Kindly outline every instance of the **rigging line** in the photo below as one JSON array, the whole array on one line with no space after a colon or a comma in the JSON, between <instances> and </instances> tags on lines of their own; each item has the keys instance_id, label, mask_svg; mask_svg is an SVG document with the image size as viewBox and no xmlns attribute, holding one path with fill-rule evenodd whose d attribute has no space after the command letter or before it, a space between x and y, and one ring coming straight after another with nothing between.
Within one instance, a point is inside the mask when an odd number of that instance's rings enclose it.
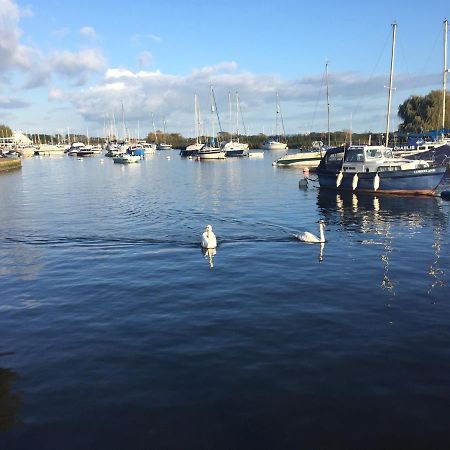
<instances>
[{"instance_id":1,"label":"rigging line","mask_svg":"<svg viewBox=\"0 0 450 450\"><path fill-rule=\"evenodd\" d=\"M283 117L281 107L281 106L278 102L278 108L280 112L281 123L283 132L283 137L286 141L286 134L285 130Z\"/></svg>"},{"instance_id":2,"label":"rigging line","mask_svg":"<svg viewBox=\"0 0 450 450\"><path fill-rule=\"evenodd\" d=\"M435 32L435 39L433 45L428 53L428 55L419 73L419 75L424 75L426 69L429 65L431 58L432 55L435 54L438 42L438 41L442 36L442 32L443 31L439 30Z\"/></svg>"},{"instance_id":3,"label":"rigging line","mask_svg":"<svg viewBox=\"0 0 450 450\"><path fill-rule=\"evenodd\" d=\"M244 117L242 111L241 105L240 102L238 103L239 111L240 115L243 126L243 129L246 136L248 136L248 131L245 124Z\"/></svg>"},{"instance_id":4,"label":"rigging line","mask_svg":"<svg viewBox=\"0 0 450 450\"><path fill-rule=\"evenodd\" d=\"M408 60L405 55L407 54L406 49L403 44L403 40L400 38L401 39L396 39L396 46L400 50L396 52L397 58L404 65L406 72L407 78L412 77L412 71L410 70L410 66ZM402 64L398 64L398 70L396 71L400 73L400 65ZM399 81L399 77L397 75L397 81Z\"/></svg>"},{"instance_id":5,"label":"rigging line","mask_svg":"<svg viewBox=\"0 0 450 450\"><path fill-rule=\"evenodd\" d=\"M314 110L313 117L312 121L309 128L312 133L314 131L313 128L313 127L315 124L315 119L316 117L319 100L319 99L321 96L324 82L325 76L325 71L324 69L322 76L320 88L317 96Z\"/></svg>"},{"instance_id":6,"label":"rigging line","mask_svg":"<svg viewBox=\"0 0 450 450\"><path fill-rule=\"evenodd\" d=\"M369 77L364 84L363 87L364 92L362 96L354 109L351 111L353 118L357 117L357 113L354 112L358 110L359 110L360 106L363 101L367 96L367 87L368 83L372 80L374 74L380 62L382 57L386 50L389 41L391 36L391 31L388 31L390 32L386 34L386 39L384 44L381 50L377 60L373 68ZM371 124L370 129L372 129L373 124Z\"/></svg>"},{"instance_id":7,"label":"rigging line","mask_svg":"<svg viewBox=\"0 0 450 450\"><path fill-rule=\"evenodd\" d=\"M223 133L222 126L221 127L220 117L218 111L215 95L214 90L215 89L211 88L212 95L215 109L216 114L220 131L222 133Z\"/></svg>"}]
</instances>

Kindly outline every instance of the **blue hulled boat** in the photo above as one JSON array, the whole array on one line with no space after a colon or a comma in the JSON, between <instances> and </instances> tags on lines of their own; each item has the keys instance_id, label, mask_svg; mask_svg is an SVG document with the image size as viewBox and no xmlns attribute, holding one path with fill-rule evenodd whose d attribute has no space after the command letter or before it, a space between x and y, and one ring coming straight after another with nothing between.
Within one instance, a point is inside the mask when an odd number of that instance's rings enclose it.
<instances>
[{"instance_id":1,"label":"blue hulled boat","mask_svg":"<svg viewBox=\"0 0 450 450\"><path fill-rule=\"evenodd\" d=\"M350 190L358 192L372 192L398 194L432 195L444 176L446 169L446 164L438 165L422 160L410 160L394 157L391 148L380 146L365 146L351 146L346 149L342 147L328 150L317 169L318 180L321 188L330 188L340 190Z\"/></svg>"}]
</instances>

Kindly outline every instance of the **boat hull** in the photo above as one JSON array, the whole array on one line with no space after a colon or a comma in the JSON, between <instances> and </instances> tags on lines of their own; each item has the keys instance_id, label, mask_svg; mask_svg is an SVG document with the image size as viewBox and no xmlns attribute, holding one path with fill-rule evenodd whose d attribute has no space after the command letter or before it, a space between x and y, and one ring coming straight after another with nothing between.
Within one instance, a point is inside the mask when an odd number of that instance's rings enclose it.
<instances>
[{"instance_id":1,"label":"boat hull","mask_svg":"<svg viewBox=\"0 0 450 450\"><path fill-rule=\"evenodd\" d=\"M200 144L193 144L186 147L186 149L180 150L180 155L181 157L185 157L196 156L200 150L202 150L205 146L205 144L204 144L198 143Z\"/></svg>"},{"instance_id":2,"label":"boat hull","mask_svg":"<svg viewBox=\"0 0 450 450\"><path fill-rule=\"evenodd\" d=\"M286 155L276 161L277 166L293 166L314 168L318 166L322 158L322 154L319 152L301 152L294 154Z\"/></svg>"},{"instance_id":3,"label":"boat hull","mask_svg":"<svg viewBox=\"0 0 450 450\"><path fill-rule=\"evenodd\" d=\"M353 190L353 184L355 173L351 172L344 172L342 180L338 188L337 183L338 172L321 171L317 171L319 183L321 188L327 188L339 190L350 190L358 192L373 192L390 194L425 195L432 195L444 176L446 169L445 165L435 167L394 171L384 171L378 172L379 178L379 185L378 190L374 188L375 184L374 181L376 174L375 172L361 173L357 173L358 177L357 187Z\"/></svg>"},{"instance_id":4,"label":"boat hull","mask_svg":"<svg viewBox=\"0 0 450 450\"><path fill-rule=\"evenodd\" d=\"M248 156L249 152L248 153L248 149L240 148L242 149L230 149L225 152L226 157L241 157Z\"/></svg>"},{"instance_id":5,"label":"boat hull","mask_svg":"<svg viewBox=\"0 0 450 450\"><path fill-rule=\"evenodd\" d=\"M172 150L172 145L170 144L161 143L156 145L156 150L160 151L167 150Z\"/></svg>"},{"instance_id":6,"label":"boat hull","mask_svg":"<svg viewBox=\"0 0 450 450\"><path fill-rule=\"evenodd\" d=\"M130 155L129 157L119 156L113 157L113 162L119 164L130 164L139 162L140 158L139 157Z\"/></svg>"},{"instance_id":7,"label":"boat hull","mask_svg":"<svg viewBox=\"0 0 450 450\"><path fill-rule=\"evenodd\" d=\"M265 150L285 150L287 149L287 145L286 143L271 141L273 142L266 142L262 144L261 148Z\"/></svg>"},{"instance_id":8,"label":"boat hull","mask_svg":"<svg viewBox=\"0 0 450 450\"><path fill-rule=\"evenodd\" d=\"M225 151L223 151L218 149L216 150L203 150L198 152L197 157L201 159L201 160L210 159L224 159L226 158Z\"/></svg>"}]
</instances>

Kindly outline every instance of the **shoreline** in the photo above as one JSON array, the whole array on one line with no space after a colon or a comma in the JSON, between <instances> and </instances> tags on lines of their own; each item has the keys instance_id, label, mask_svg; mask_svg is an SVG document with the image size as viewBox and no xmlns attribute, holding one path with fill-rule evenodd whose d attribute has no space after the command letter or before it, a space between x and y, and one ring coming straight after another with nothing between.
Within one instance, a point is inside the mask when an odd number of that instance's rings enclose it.
<instances>
[{"instance_id":1,"label":"shoreline","mask_svg":"<svg viewBox=\"0 0 450 450\"><path fill-rule=\"evenodd\" d=\"M19 158L15 159L7 158L0 158L0 172L4 172L21 168L21 161Z\"/></svg>"}]
</instances>

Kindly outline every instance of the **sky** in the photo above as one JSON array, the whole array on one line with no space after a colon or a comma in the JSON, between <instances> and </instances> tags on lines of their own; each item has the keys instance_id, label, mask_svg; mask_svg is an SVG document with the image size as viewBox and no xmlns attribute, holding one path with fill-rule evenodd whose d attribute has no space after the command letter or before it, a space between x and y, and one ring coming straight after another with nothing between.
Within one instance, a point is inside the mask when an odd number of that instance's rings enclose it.
<instances>
[{"instance_id":1,"label":"sky","mask_svg":"<svg viewBox=\"0 0 450 450\"><path fill-rule=\"evenodd\" d=\"M87 133L91 136L104 135L104 124L115 118L117 123L122 121L122 104L126 126L133 135L145 136L152 128L152 113L156 128L161 129L165 119L168 132L178 132L185 136L194 136L194 94L198 95L205 130L210 124L209 86L213 85L223 128L226 132L235 126L230 123L228 97L238 91L245 124L250 134L275 132L276 98L278 92L286 134L327 131L325 64L329 67L330 122L332 131L351 129L355 132L384 131L386 119L392 27L394 21L398 24L395 54L392 129L398 125L397 108L410 95L422 95L433 89L442 89L443 55L443 20L450 15L450 2L438 0L420 1L335 1L307 2L300 0L257 1L233 0L224 1L180 0L123 2L114 0L76 1L54 0L19 2L15 0L0 0L0 123L31 133Z\"/></svg>"}]
</instances>

